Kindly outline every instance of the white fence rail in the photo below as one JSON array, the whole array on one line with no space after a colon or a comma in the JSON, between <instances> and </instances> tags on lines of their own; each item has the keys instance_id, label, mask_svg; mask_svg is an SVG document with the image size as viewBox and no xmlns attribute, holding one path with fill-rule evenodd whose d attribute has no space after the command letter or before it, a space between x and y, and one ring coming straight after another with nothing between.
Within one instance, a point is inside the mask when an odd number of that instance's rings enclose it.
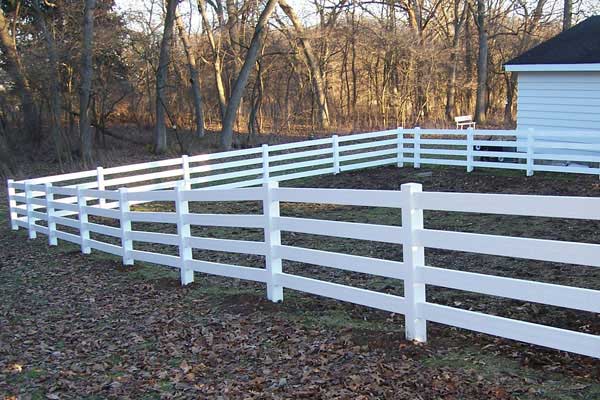
<instances>
[{"instance_id":1,"label":"white fence rail","mask_svg":"<svg viewBox=\"0 0 600 400\"><path fill-rule=\"evenodd\" d=\"M510 319L427 302L426 286L430 285L568 308L600 314L600 291L440 268L427 265L425 247L600 267L600 245L425 229L423 225L423 210L437 210L584 219L600 219L600 198L590 198L423 192L419 184L404 184L401 191L381 191L330 189L279 188L276 182L270 180L261 188L214 190L189 190L182 181L174 190L139 193L123 188L118 192L89 189L69 189L27 184L29 192L42 191L46 200L39 202L45 211L31 211L26 221L16 220L17 224L28 229L32 238L39 232L47 235L52 246L60 239L80 245L83 253L88 253L93 249L123 257L123 264L143 261L180 269L182 285L194 281L194 271L266 283L268 299L282 302L284 287L405 315L406 338L421 341L427 340L427 320L589 356L600 358L600 336ZM286 217L279 215L279 202L300 202L402 208L402 226L394 226ZM391 243L403 246L403 262L305 248L280 244L282 231ZM281 266L286 260L404 280L404 296L391 295L286 273ZM255 201L263 203L263 213L258 215L200 214L190 212L189 202ZM264 241L248 241L197 237L192 235L190 225L247 227L264 229ZM192 258L193 249L212 250L265 256L265 266L248 267L204 261ZM139 212L130 210L131 196L146 201L169 201L175 203L175 212ZM177 234L138 231L130 229L132 221L160 222L176 226ZM177 246L178 256L132 249L134 241ZM89 215L97 215L119 221L120 228L89 222ZM88 205L89 198L111 201L118 197L118 210L101 208L100 204ZM70 195L72 190L76 191L77 203L74 210L70 204L52 200L54 195ZM91 232L121 239L119 245L90 238ZM60 216L76 212L78 219ZM77 230L78 234L67 232L64 227ZM47 221L46 226L40 225L37 221Z\"/></svg>"},{"instance_id":2,"label":"white fence rail","mask_svg":"<svg viewBox=\"0 0 600 400\"><path fill-rule=\"evenodd\" d=\"M144 261L180 269L182 285L193 282L194 271L266 283L268 299L283 301L283 288L312 293L405 315L407 338L426 342L427 320L589 356L600 358L600 336L530 323L427 302L426 285L437 286L591 312L600 314L600 291L446 269L427 265L424 249L432 248L600 267L600 245L425 229L423 225L423 210L470 212L559 218L600 219L600 199L594 198L422 192L419 184L404 184L401 191L385 191L278 188L278 181L339 172L381 165L428 164L461 165L469 171L477 167L507 167L528 172L560 170L558 166L537 165L537 159L558 159L559 155L538 154L537 149L555 146L536 139L531 130L523 136L517 131L435 131L414 129L368 133L189 157L67 174L8 183L10 218L13 229L26 228L33 239L40 233L47 235L50 246L63 239L79 245L84 254L97 250L121 257L126 265ZM402 209L402 226L392 226L286 217L279 215L279 202L298 202L396 208ZM403 262L282 245L282 231L391 243L403 246ZM281 267L286 260L404 280L404 297L288 274ZM264 205L261 215L198 214L189 211L189 202L259 201ZM256 228L264 230L264 240L260 242L196 237L191 234L191 225ZM265 265L252 268L193 259L194 248L265 256ZM148 202L175 202L175 212L133 212L131 206ZM171 224L178 233L172 234L132 230L132 222ZM177 255L138 250L132 245L136 242L153 243L178 247ZM500 157L522 159L525 163L477 161L476 157ZM600 173L598 168L566 167L561 172ZM513 146L515 151L482 151L475 146ZM594 155L578 155L581 161L598 162L600 158ZM512 139L480 140L483 133L488 137L513 135ZM99 240L95 234L116 238L113 242ZM95 217L107 218L112 224L100 224ZM449 159L429 158L433 155L455 157ZM567 147L582 147L582 143L569 143Z\"/></svg>"}]
</instances>

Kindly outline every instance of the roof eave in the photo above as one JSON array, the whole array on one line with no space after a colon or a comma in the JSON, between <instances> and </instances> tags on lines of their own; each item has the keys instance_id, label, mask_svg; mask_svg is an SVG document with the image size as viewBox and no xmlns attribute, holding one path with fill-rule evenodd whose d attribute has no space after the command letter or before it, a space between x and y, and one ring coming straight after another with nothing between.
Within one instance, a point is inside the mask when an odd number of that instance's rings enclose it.
<instances>
[{"instance_id":1,"label":"roof eave","mask_svg":"<svg viewBox=\"0 0 600 400\"><path fill-rule=\"evenodd\" d=\"M504 67L507 72L575 72L596 71L600 71L600 63L583 63L579 64L506 64Z\"/></svg>"}]
</instances>

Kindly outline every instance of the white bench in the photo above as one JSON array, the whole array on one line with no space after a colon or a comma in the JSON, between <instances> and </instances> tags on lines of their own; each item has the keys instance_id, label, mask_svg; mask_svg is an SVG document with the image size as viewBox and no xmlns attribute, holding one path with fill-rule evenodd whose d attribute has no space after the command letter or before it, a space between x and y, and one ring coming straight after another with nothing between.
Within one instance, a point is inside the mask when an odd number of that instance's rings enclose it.
<instances>
[{"instance_id":1,"label":"white bench","mask_svg":"<svg viewBox=\"0 0 600 400\"><path fill-rule=\"evenodd\" d=\"M471 115L467 115L463 116L458 116L454 118L456 123L456 128L459 129L463 129L464 127L471 128L475 128L475 123Z\"/></svg>"}]
</instances>

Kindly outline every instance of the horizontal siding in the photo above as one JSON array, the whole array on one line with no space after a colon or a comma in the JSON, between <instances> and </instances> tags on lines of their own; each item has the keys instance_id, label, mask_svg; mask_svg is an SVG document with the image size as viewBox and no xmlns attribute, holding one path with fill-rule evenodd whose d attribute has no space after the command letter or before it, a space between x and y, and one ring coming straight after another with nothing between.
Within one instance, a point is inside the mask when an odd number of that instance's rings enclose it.
<instances>
[{"instance_id":1,"label":"horizontal siding","mask_svg":"<svg viewBox=\"0 0 600 400\"><path fill-rule=\"evenodd\" d=\"M557 83L557 76L561 82L581 83L583 80L589 82L597 81L599 72L594 72L519 72L518 75L519 83L533 83L537 82L542 83L544 82L549 83Z\"/></svg>"},{"instance_id":2,"label":"horizontal siding","mask_svg":"<svg viewBox=\"0 0 600 400\"><path fill-rule=\"evenodd\" d=\"M556 112L567 115L571 119L573 118L571 114L579 115L586 114L594 115L596 118L600 118L600 113L598 112L600 108L600 99L598 105L590 105L583 102L585 104L576 104L570 105L558 104L554 104L547 102L543 103L519 103L519 111L525 111L533 113L556 113ZM564 103L563 99L558 99L558 101ZM543 105L543 109L539 106Z\"/></svg>"},{"instance_id":3,"label":"horizontal siding","mask_svg":"<svg viewBox=\"0 0 600 400\"><path fill-rule=\"evenodd\" d=\"M597 132L600 141L600 72L519 72L518 80L517 126L521 129L533 128L537 130L568 129L583 131Z\"/></svg>"},{"instance_id":4,"label":"horizontal siding","mask_svg":"<svg viewBox=\"0 0 600 400\"><path fill-rule=\"evenodd\" d=\"M519 84L519 90L549 91L564 90L576 93L581 91L586 92L595 92L600 91L600 81L598 82L577 83L573 82L563 82L558 80L555 82L525 82Z\"/></svg>"},{"instance_id":5,"label":"horizontal siding","mask_svg":"<svg viewBox=\"0 0 600 400\"><path fill-rule=\"evenodd\" d=\"M571 106L589 106L596 107L600 106L600 98L570 98L566 105L563 97L551 97L547 96L543 97L537 96L526 96L518 96L518 104L521 105L537 106L538 107L541 105L559 105L563 106L567 105Z\"/></svg>"}]
</instances>

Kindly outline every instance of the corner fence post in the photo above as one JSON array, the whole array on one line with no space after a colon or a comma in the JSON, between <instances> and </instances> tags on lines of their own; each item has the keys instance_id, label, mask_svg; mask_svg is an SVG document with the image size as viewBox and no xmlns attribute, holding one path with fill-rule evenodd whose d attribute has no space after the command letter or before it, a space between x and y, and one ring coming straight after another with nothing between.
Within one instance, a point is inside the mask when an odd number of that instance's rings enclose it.
<instances>
[{"instance_id":1,"label":"corner fence post","mask_svg":"<svg viewBox=\"0 0 600 400\"><path fill-rule=\"evenodd\" d=\"M267 298L273 302L279 302L283 301L283 287L277 284L277 275L282 273L282 259L277 256L276 247L281 245L281 232L275 223L275 218L280 217L280 212L279 201L274 200L274 190L280 186L277 181L270 181L263 184L264 189L263 210L265 220L264 235L266 248L265 257L267 280Z\"/></svg>"},{"instance_id":2,"label":"corner fence post","mask_svg":"<svg viewBox=\"0 0 600 400\"><path fill-rule=\"evenodd\" d=\"M97 176L97 189L101 191L105 190L105 183L103 167L102 168L101 166L96 168ZM104 208L106 203L106 199L101 197L99 199L99 203L98 203L100 208Z\"/></svg>"},{"instance_id":3,"label":"corner fence post","mask_svg":"<svg viewBox=\"0 0 600 400\"><path fill-rule=\"evenodd\" d=\"M179 239L180 276L182 285L188 285L194 281L194 271L189 268L188 261L192 259L192 250L188 243L188 239L191 235L190 224L185 221L186 217L189 213L189 205L188 201L184 199L184 195L186 188L185 182L179 182L175 188L176 200L175 200L177 220L177 228Z\"/></svg>"},{"instance_id":4,"label":"corner fence post","mask_svg":"<svg viewBox=\"0 0 600 400\"><path fill-rule=\"evenodd\" d=\"M191 178L190 176L189 157L186 155L182 155L182 164L183 176L183 180L185 184L185 189L187 190L191 189L191 185L190 182Z\"/></svg>"},{"instance_id":5,"label":"corner fence post","mask_svg":"<svg viewBox=\"0 0 600 400\"><path fill-rule=\"evenodd\" d=\"M534 172L533 173L534 161L534 147L535 145L534 130L530 127L527 132L527 169L526 176L533 176Z\"/></svg>"},{"instance_id":6,"label":"corner fence post","mask_svg":"<svg viewBox=\"0 0 600 400\"><path fill-rule=\"evenodd\" d=\"M467 172L472 172L474 168L474 132L472 127L468 127L466 135L467 139Z\"/></svg>"},{"instance_id":7,"label":"corner fence post","mask_svg":"<svg viewBox=\"0 0 600 400\"><path fill-rule=\"evenodd\" d=\"M119 193L120 227L121 233L122 261L124 265L134 265L134 258L130 255L133 248L133 242L130 237L130 235L132 228L131 220L129 215L130 209L130 205L128 197L128 188L119 188Z\"/></svg>"},{"instance_id":8,"label":"corner fence post","mask_svg":"<svg viewBox=\"0 0 600 400\"><path fill-rule=\"evenodd\" d=\"M340 163L339 156L340 158L339 149L339 139L338 135L333 135L332 138L332 142L333 164L333 174L335 175L340 173Z\"/></svg>"},{"instance_id":9,"label":"corner fence post","mask_svg":"<svg viewBox=\"0 0 600 400\"><path fill-rule=\"evenodd\" d=\"M427 338L426 329L426 320L419 317L419 312L418 307L420 303L425 303L426 299L425 284L420 281L418 271L424 264L424 247L417 242L417 230L423 229L423 211L416 202L414 194L422 191L422 185L414 183L401 184L402 201L402 225L404 237L403 244L403 257L404 267L407 274L404 283L404 295L407 306L407 310L405 316L405 334L407 339L422 342L426 342Z\"/></svg>"},{"instance_id":10,"label":"corner fence post","mask_svg":"<svg viewBox=\"0 0 600 400\"><path fill-rule=\"evenodd\" d=\"M27 222L29 237L29 239L35 239L37 236L36 232L34 228L35 221L32 215L33 209L33 204L31 201L32 197L33 197L31 188L30 187L31 183L25 183L25 192L26 204Z\"/></svg>"},{"instance_id":11,"label":"corner fence post","mask_svg":"<svg viewBox=\"0 0 600 400\"><path fill-rule=\"evenodd\" d=\"M11 228L13 230L18 230L19 226L17 225L17 221L18 215L16 211L17 203L13 196L17 195L14 186L13 188L14 181L13 179L7 179L7 188L9 204L9 213Z\"/></svg>"},{"instance_id":12,"label":"corner fence post","mask_svg":"<svg viewBox=\"0 0 600 400\"><path fill-rule=\"evenodd\" d=\"M263 181L267 183L270 179L269 164L269 151L268 144L263 144L262 147L262 161L263 177Z\"/></svg>"},{"instance_id":13,"label":"corner fence post","mask_svg":"<svg viewBox=\"0 0 600 400\"><path fill-rule=\"evenodd\" d=\"M421 141L420 127L415 127L414 130L414 134L413 155L413 164L414 168L420 168L420 155L421 157L420 150L420 139Z\"/></svg>"},{"instance_id":14,"label":"corner fence post","mask_svg":"<svg viewBox=\"0 0 600 400\"><path fill-rule=\"evenodd\" d=\"M57 244L56 228L55 215L55 209L53 205L54 195L52 191L52 183L45 183L45 189L46 193L45 197L46 203L47 225L48 229L48 242L50 246L56 246Z\"/></svg>"},{"instance_id":15,"label":"corner fence post","mask_svg":"<svg viewBox=\"0 0 600 400\"><path fill-rule=\"evenodd\" d=\"M403 127L398 127L397 130L397 167L403 167L404 165L404 136Z\"/></svg>"},{"instance_id":16,"label":"corner fence post","mask_svg":"<svg viewBox=\"0 0 600 400\"><path fill-rule=\"evenodd\" d=\"M91 249L88 243L90 239L90 231L88 225L87 199L83 194L83 190L81 187L77 187L77 199L79 218L79 224L81 243L81 252L84 254L91 254Z\"/></svg>"}]
</instances>

